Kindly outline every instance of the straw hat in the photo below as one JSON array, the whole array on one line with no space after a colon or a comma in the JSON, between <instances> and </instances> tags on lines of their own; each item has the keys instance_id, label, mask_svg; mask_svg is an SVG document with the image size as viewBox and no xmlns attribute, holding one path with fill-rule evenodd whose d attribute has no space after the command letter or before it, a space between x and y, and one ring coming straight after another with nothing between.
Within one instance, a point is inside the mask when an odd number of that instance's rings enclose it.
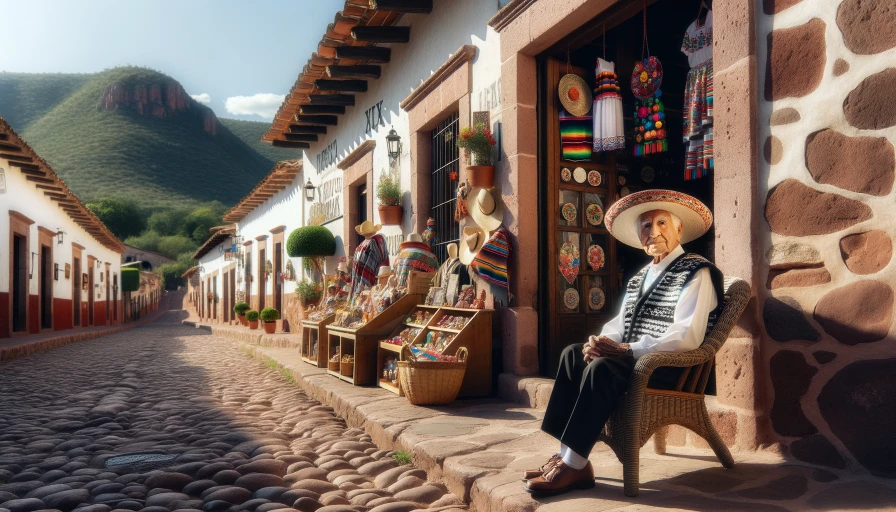
<instances>
[{"instance_id":1,"label":"straw hat","mask_svg":"<svg viewBox=\"0 0 896 512\"><path fill-rule=\"evenodd\" d=\"M468 197L468 208L469 214L477 225L487 232L493 231L499 228L502 223L504 212L504 207L499 190L494 187L490 189L482 188L474 188Z\"/></svg>"},{"instance_id":2,"label":"straw hat","mask_svg":"<svg viewBox=\"0 0 896 512\"><path fill-rule=\"evenodd\" d=\"M339 272L343 272L347 273L348 272L347 265L345 261L340 261L337 266L337 271Z\"/></svg>"},{"instance_id":3,"label":"straw hat","mask_svg":"<svg viewBox=\"0 0 896 512\"><path fill-rule=\"evenodd\" d=\"M407 235L406 240L408 242L422 242L423 240L420 234L416 233L411 233Z\"/></svg>"},{"instance_id":4,"label":"straw hat","mask_svg":"<svg viewBox=\"0 0 896 512\"><path fill-rule=\"evenodd\" d=\"M459 260L465 265L469 265L486 241L487 237L484 231L479 226L465 226L459 244L460 248L459 255Z\"/></svg>"},{"instance_id":5,"label":"straw hat","mask_svg":"<svg viewBox=\"0 0 896 512\"><path fill-rule=\"evenodd\" d=\"M380 266L377 276L377 278L386 277L390 276L392 274L391 267L386 265L382 265L384 266Z\"/></svg>"},{"instance_id":6,"label":"straw hat","mask_svg":"<svg viewBox=\"0 0 896 512\"><path fill-rule=\"evenodd\" d=\"M586 81L581 77L575 74L566 74L560 80L558 88L559 98L561 103L566 111L575 116L584 116L592 109L592 97L590 89Z\"/></svg>"},{"instance_id":7,"label":"straw hat","mask_svg":"<svg viewBox=\"0 0 896 512\"><path fill-rule=\"evenodd\" d=\"M612 205L606 213L604 222L609 232L619 241L627 245L638 248L642 248L637 225L638 220L643 213L654 210L665 210L675 215L682 221L682 230L681 243L686 243L698 238L707 232L712 224L712 213L702 202L690 195L670 190L651 189L636 192L622 198Z\"/></svg>"},{"instance_id":8,"label":"straw hat","mask_svg":"<svg viewBox=\"0 0 896 512\"><path fill-rule=\"evenodd\" d=\"M356 232L362 236L366 237L371 236L375 234L382 229L382 224L374 224L370 220L366 220L359 225L355 227Z\"/></svg>"}]
</instances>

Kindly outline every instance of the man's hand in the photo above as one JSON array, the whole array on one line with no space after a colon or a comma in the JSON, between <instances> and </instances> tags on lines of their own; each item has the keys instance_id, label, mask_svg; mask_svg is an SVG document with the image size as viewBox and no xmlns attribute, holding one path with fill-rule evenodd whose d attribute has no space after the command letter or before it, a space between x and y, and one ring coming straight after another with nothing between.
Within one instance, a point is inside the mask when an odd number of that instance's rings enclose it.
<instances>
[{"instance_id":1,"label":"man's hand","mask_svg":"<svg viewBox=\"0 0 896 512\"><path fill-rule=\"evenodd\" d=\"M590 363L594 359L598 357L606 357L613 358L629 356L633 355L628 343L618 343L605 336L590 336L588 342L584 344L583 351L584 359L586 363Z\"/></svg>"}]
</instances>

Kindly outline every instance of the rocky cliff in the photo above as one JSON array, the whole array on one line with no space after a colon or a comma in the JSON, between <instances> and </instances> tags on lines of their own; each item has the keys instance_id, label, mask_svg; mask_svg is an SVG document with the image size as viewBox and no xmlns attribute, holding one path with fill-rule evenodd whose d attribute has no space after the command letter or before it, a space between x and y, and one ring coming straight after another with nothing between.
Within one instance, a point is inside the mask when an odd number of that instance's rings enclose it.
<instances>
[{"instance_id":1,"label":"rocky cliff","mask_svg":"<svg viewBox=\"0 0 896 512\"><path fill-rule=\"evenodd\" d=\"M213 135L217 134L217 118L212 110L198 104L190 97L179 83L175 81L156 83L138 83L131 85L120 82L114 82L105 86L97 108L109 111L128 109L135 111L138 115L164 119L176 114L188 111L192 108L201 108L203 129L207 133Z\"/></svg>"}]
</instances>

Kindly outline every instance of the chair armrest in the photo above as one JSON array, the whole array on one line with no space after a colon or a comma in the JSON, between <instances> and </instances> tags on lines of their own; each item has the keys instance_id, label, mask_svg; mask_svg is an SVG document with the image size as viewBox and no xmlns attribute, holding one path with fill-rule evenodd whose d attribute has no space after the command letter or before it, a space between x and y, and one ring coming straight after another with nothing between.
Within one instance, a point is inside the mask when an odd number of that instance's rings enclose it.
<instances>
[{"instance_id":1,"label":"chair armrest","mask_svg":"<svg viewBox=\"0 0 896 512\"><path fill-rule=\"evenodd\" d=\"M630 391L640 391L645 388L654 370L659 367L690 367L704 363L712 359L715 355L715 351L711 346L702 345L698 348L690 351L678 353L672 352L656 352L648 353L638 358L632 376L630 386Z\"/></svg>"}]
</instances>

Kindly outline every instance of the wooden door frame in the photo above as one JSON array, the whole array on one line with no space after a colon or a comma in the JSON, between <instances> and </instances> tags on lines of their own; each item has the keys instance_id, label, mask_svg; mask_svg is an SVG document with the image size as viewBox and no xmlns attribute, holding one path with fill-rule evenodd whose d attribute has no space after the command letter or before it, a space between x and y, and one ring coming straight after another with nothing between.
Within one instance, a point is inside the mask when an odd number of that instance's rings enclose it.
<instances>
[{"instance_id":1,"label":"wooden door frame","mask_svg":"<svg viewBox=\"0 0 896 512\"><path fill-rule=\"evenodd\" d=\"M95 275L94 269L97 258L91 255L88 255L88 321L88 326L95 326L96 323L95 318L95 299L94 295Z\"/></svg>"},{"instance_id":2,"label":"wooden door frame","mask_svg":"<svg viewBox=\"0 0 896 512\"><path fill-rule=\"evenodd\" d=\"M271 307L275 307L282 318L284 314L282 310L284 301L283 292L283 283L280 278L283 272L284 250L284 234L286 226L282 225L269 230L271 234L272 250L273 284L272 291L274 304Z\"/></svg>"},{"instance_id":3,"label":"wooden door frame","mask_svg":"<svg viewBox=\"0 0 896 512\"><path fill-rule=\"evenodd\" d=\"M29 264L27 255L30 253L30 243L31 239L30 234L31 226L35 223L30 218L16 211L9 210L10 229L8 250L9 262L8 272L10 293L8 310L9 326L9 337L21 336L25 336L29 334L29 312L30 292L30 279L25 282L25 320L24 331L14 331L13 305L13 286L14 270L13 266L14 258L14 237L17 235L24 237L26 248L26 271Z\"/></svg>"},{"instance_id":4,"label":"wooden door frame","mask_svg":"<svg viewBox=\"0 0 896 512\"><path fill-rule=\"evenodd\" d=\"M38 225L38 265L41 270L37 273L38 285L38 318L39 332L53 332L55 324L53 298L54 300L54 288L53 279L50 275L52 272L52 266L54 262L54 240L57 232ZM50 269L47 273L50 281L49 314L49 322L50 326L46 328L43 327L44 304L45 299L44 294L43 267L42 250L44 246L49 248L48 254Z\"/></svg>"},{"instance_id":5,"label":"wooden door frame","mask_svg":"<svg viewBox=\"0 0 896 512\"><path fill-rule=\"evenodd\" d=\"M82 252L85 248L77 243L72 243L72 268L71 272L72 284L72 323L73 327L81 328L83 321L81 313L82 280ZM77 323L74 322L77 317Z\"/></svg>"},{"instance_id":6,"label":"wooden door frame","mask_svg":"<svg viewBox=\"0 0 896 512\"><path fill-rule=\"evenodd\" d=\"M256 237L257 245L256 251L258 258L257 267L257 288L259 295L257 311L260 313L266 306L266 285L265 272L264 272L267 255L267 235L261 235Z\"/></svg>"},{"instance_id":7,"label":"wooden door frame","mask_svg":"<svg viewBox=\"0 0 896 512\"><path fill-rule=\"evenodd\" d=\"M110 295L111 288L110 277L110 263L104 263L105 283L104 297L105 301L105 309L106 325L111 325L112 319L110 309L110 302L111 304Z\"/></svg>"}]
</instances>

